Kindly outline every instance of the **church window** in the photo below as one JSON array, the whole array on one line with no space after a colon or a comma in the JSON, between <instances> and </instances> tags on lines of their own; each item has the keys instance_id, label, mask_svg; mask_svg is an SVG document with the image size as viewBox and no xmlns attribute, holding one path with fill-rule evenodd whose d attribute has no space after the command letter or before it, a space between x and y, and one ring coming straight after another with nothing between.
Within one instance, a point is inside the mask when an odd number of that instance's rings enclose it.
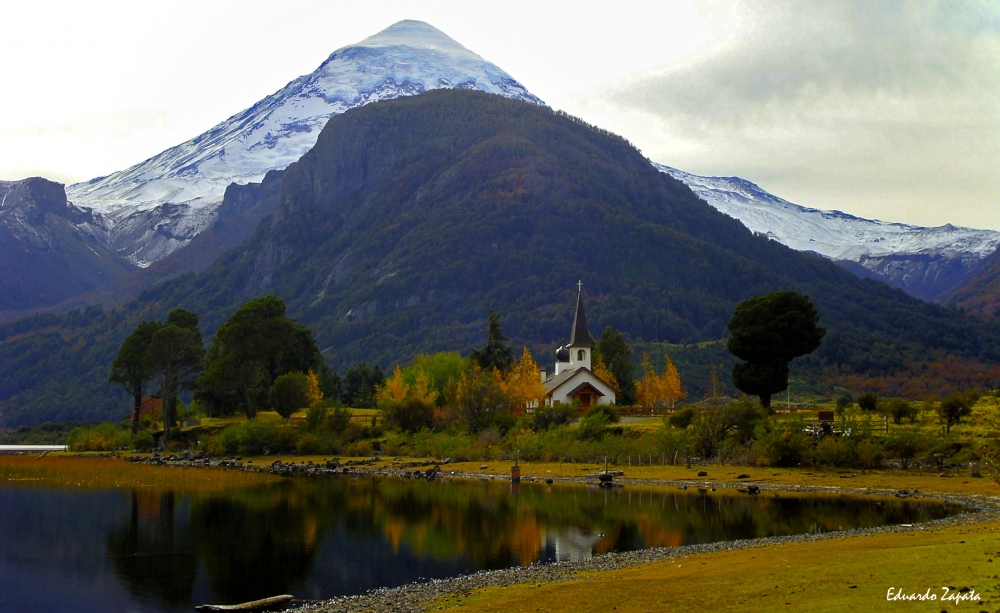
<instances>
[{"instance_id":1,"label":"church window","mask_svg":"<svg viewBox=\"0 0 1000 613\"><path fill-rule=\"evenodd\" d=\"M578 361L581 361L585 360L585 351L582 349L578 351Z\"/></svg>"}]
</instances>

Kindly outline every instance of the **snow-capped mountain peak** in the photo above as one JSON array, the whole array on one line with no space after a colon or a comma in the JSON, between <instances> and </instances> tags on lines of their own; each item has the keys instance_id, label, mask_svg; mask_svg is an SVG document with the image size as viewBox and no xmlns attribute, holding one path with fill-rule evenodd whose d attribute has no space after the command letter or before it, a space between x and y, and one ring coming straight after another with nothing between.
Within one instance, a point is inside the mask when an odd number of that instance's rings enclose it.
<instances>
[{"instance_id":1,"label":"snow-capped mountain peak","mask_svg":"<svg viewBox=\"0 0 1000 613\"><path fill-rule=\"evenodd\" d=\"M283 169L312 147L329 117L368 103L417 94L434 89L455 87L480 90L538 104L543 104L512 77L427 23L406 19L360 42L335 51L314 72L296 79L278 91L204 133L128 169L68 187L67 195L76 205L92 209L106 220L114 248L140 266L147 266L187 243L213 221L228 184L260 181L269 170Z\"/></svg>"},{"instance_id":2,"label":"snow-capped mountain peak","mask_svg":"<svg viewBox=\"0 0 1000 613\"><path fill-rule=\"evenodd\" d=\"M418 48L434 49L445 52L475 55L456 41L428 23L416 20L402 20L354 45L358 47L379 47L402 46Z\"/></svg>"}]
</instances>

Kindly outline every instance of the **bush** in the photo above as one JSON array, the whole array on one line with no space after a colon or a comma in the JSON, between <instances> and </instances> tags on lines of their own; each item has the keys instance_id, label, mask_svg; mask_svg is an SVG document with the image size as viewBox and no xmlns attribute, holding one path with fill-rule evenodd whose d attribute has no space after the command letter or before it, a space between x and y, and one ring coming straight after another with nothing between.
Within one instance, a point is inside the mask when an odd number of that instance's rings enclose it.
<instances>
[{"instance_id":1,"label":"bush","mask_svg":"<svg viewBox=\"0 0 1000 613\"><path fill-rule=\"evenodd\" d=\"M723 406L708 408L699 414L693 423L693 433L696 444L703 458L716 457L727 438L732 439L729 446L733 447L733 443L745 446L752 444L756 426L765 416L764 409L746 397Z\"/></svg>"},{"instance_id":2,"label":"bush","mask_svg":"<svg viewBox=\"0 0 1000 613\"><path fill-rule=\"evenodd\" d=\"M386 427L412 433L432 426L435 407L433 403L409 395L398 402L386 403L383 409L383 419Z\"/></svg>"},{"instance_id":3,"label":"bush","mask_svg":"<svg viewBox=\"0 0 1000 613\"><path fill-rule=\"evenodd\" d=\"M584 417L591 417L595 415L604 415L606 418L606 424L617 423L621 420L617 409L614 405L606 404L593 404L588 408L584 414Z\"/></svg>"},{"instance_id":4,"label":"bush","mask_svg":"<svg viewBox=\"0 0 1000 613\"><path fill-rule=\"evenodd\" d=\"M927 445L925 437L915 430L898 430L885 439L885 449L892 454L894 458L900 461L901 467L904 470L908 468L912 460L925 450Z\"/></svg>"},{"instance_id":5,"label":"bush","mask_svg":"<svg viewBox=\"0 0 1000 613\"><path fill-rule=\"evenodd\" d=\"M308 408L303 426L307 432L315 432L327 426L330 409L333 403L325 400L315 404Z\"/></svg>"},{"instance_id":6,"label":"bush","mask_svg":"<svg viewBox=\"0 0 1000 613\"><path fill-rule=\"evenodd\" d=\"M813 459L816 464L839 467L850 467L855 465L857 461L856 451L852 442L850 439L831 437L825 438L819 442L813 453Z\"/></svg>"},{"instance_id":7,"label":"bush","mask_svg":"<svg viewBox=\"0 0 1000 613\"><path fill-rule=\"evenodd\" d=\"M581 420L577 429L576 435L578 439L583 440L599 441L605 434L609 420L607 413L599 411L589 412Z\"/></svg>"},{"instance_id":8,"label":"bush","mask_svg":"<svg viewBox=\"0 0 1000 613\"><path fill-rule=\"evenodd\" d=\"M852 404L854 403L853 397L849 394L844 394L836 399L836 409L838 414L839 414Z\"/></svg>"},{"instance_id":9,"label":"bush","mask_svg":"<svg viewBox=\"0 0 1000 613\"><path fill-rule=\"evenodd\" d=\"M812 450L812 437L804 432L804 422L800 419L793 419L786 422L780 423L772 419L767 423L759 425L755 431L755 440L752 446L752 452L758 463L769 466L797 466L809 460Z\"/></svg>"},{"instance_id":10,"label":"bush","mask_svg":"<svg viewBox=\"0 0 1000 613\"><path fill-rule=\"evenodd\" d=\"M884 449L880 443L873 439L863 439L857 445L857 456L859 467L866 470L880 467L884 456Z\"/></svg>"},{"instance_id":11,"label":"bush","mask_svg":"<svg viewBox=\"0 0 1000 613\"><path fill-rule=\"evenodd\" d=\"M336 405L330 412L328 418L328 426L334 433L341 434L349 427L354 411L344 406Z\"/></svg>"},{"instance_id":12,"label":"bush","mask_svg":"<svg viewBox=\"0 0 1000 613\"><path fill-rule=\"evenodd\" d=\"M816 464L821 465L867 469L877 468L883 462L885 449L879 441L870 438L834 437L825 437L816 447L813 453L813 459Z\"/></svg>"},{"instance_id":13,"label":"bush","mask_svg":"<svg viewBox=\"0 0 1000 613\"><path fill-rule=\"evenodd\" d=\"M125 448L130 444L131 435L125 424L104 423L88 428L74 428L68 435L68 445L72 451L112 451Z\"/></svg>"},{"instance_id":14,"label":"bush","mask_svg":"<svg viewBox=\"0 0 1000 613\"><path fill-rule=\"evenodd\" d=\"M326 437L313 433L307 433L300 436L296 444L296 453L302 455L311 455L334 454L338 453L339 447L336 440L330 437Z\"/></svg>"},{"instance_id":15,"label":"bush","mask_svg":"<svg viewBox=\"0 0 1000 613\"><path fill-rule=\"evenodd\" d=\"M861 395L856 402L862 410L866 412L873 412L877 410L879 398L877 394L869 392Z\"/></svg>"},{"instance_id":16,"label":"bush","mask_svg":"<svg viewBox=\"0 0 1000 613\"><path fill-rule=\"evenodd\" d=\"M517 421L517 419L511 411L507 410L499 410L495 415L492 424L492 429L505 435L513 429Z\"/></svg>"},{"instance_id":17,"label":"bush","mask_svg":"<svg viewBox=\"0 0 1000 613\"><path fill-rule=\"evenodd\" d=\"M366 440L360 440L351 443L346 446L343 451L344 455L351 457L368 457L372 456L374 452L374 448L371 442Z\"/></svg>"},{"instance_id":18,"label":"bush","mask_svg":"<svg viewBox=\"0 0 1000 613\"><path fill-rule=\"evenodd\" d=\"M897 397L878 403L878 410L879 414L891 419L896 425L900 424L904 418L908 418L912 423L917 416L918 412L917 408L912 406L907 400Z\"/></svg>"},{"instance_id":19,"label":"bush","mask_svg":"<svg viewBox=\"0 0 1000 613\"><path fill-rule=\"evenodd\" d=\"M667 417L667 423L671 426L681 429L686 429L694 421L698 414L696 410L692 407L688 406L677 411Z\"/></svg>"},{"instance_id":20,"label":"bush","mask_svg":"<svg viewBox=\"0 0 1000 613\"><path fill-rule=\"evenodd\" d=\"M258 418L249 420L241 424L224 429L208 446L211 453L232 455L239 454L249 456L288 453L292 452L296 447L296 436L293 427Z\"/></svg>"},{"instance_id":21,"label":"bush","mask_svg":"<svg viewBox=\"0 0 1000 613\"><path fill-rule=\"evenodd\" d=\"M655 440L656 450L663 455L668 463L674 464L675 458L685 453L686 449L691 446L692 441L689 435L683 430L665 428L657 432Z\"/></svg>"},{"instance_id":22,"label":"bush","mask_svg":"<svg viewBox=\"0 0 1000 613\"><path fill-rule=\"evenodd\" d=\"M148 431L143 431L136 434L131 437L130 447L135 450L143 452L148 452L152 450L155 444L154 436Z\"/></svg>"},{"instance_id":23,"label":"bush","mask_svg":"<svg viewBox=\"0 0 1000 613\"><path fill-rule=\"evenodd\" d=\"M534 414L533 425L533 429L539 432L544 431L556 426L565 425L571 423L577 416L577 410L572 406L567 404L559 403L550 407L539 407Z\"/></svg>"},{"instance_id":24,"label":"bush","mask_svg":"<svg viewBox=\"0 0 1000 613\"><path fill-rule=\"evenodd\" d=\"M290 372L277 377L271 387L268 397L268 402L273 409L286 419L290 418L293 413L299 410L311 406L310 392L312 383L308 375L297 372Z\"/></svg>"}]
</instances>

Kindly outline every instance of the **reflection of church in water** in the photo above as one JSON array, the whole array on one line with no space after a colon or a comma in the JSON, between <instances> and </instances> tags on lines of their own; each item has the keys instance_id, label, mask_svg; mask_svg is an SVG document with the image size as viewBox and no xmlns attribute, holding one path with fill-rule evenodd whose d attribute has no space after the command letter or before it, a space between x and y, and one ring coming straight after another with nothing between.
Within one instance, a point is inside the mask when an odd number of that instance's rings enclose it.
<instances>
[{"instance_id":1,"label":"reflection of church in water","mask_svg":"<svg viewBox=\"0 0 1000 613\"><path fill-rule=\"evenodd\" d=\"M595 546L604 538L603 534L572 527L567 527L547 532L543 540L539 554L539 559L546 562L565 561L575 562L592 558Z\"/></svg>"},{"instance_id":2,"label":"reflection of church in water","mask_svg":"<svg viewBox=\"0 0 1000 613\"><path fill-rule=\"evenodd\" d=\"M545 370L541 370L541 378L544 385L546 407L559 403L571 403L578 400L583 408L595 404L614 404L616 397L616 390L592 371L592 355L593 347L584 312L582 294L582 281L578 285L577 303L569 343L559 347L556 353L555 373L549 375Z\"/></svg>"}]
</instances>

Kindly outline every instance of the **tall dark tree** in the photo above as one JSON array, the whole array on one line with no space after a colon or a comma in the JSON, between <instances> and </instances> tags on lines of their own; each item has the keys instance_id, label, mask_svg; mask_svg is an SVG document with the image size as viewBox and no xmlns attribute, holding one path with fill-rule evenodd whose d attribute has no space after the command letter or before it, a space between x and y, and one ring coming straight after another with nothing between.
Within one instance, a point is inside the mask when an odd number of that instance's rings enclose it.
<instances>
[{"instance_id":1,"label":"tall dark tree","mask_svg":"<svg viewBox=\"0 0 1000 613\"><path fill-rule=\"evenodd\" d=\"M371 408L376 406L376 389L385 382L385 375L378 364L370 366L363 361L350 367L343 378L343 402L348 406L358 408Z\"/></svg>"},{"instance_id":2,"label":"tall dark tree","mask_svg":"<svg viewBox=\"0 0 1000 613\"><path fill-rule=\"evenodd\" d=\"M198 380L196 396L212 414L226 414L235 409L241 409L248 419L254 418L260 409L267 406L269 390L275 379L284 373L313 371L322 377L327 368L310 329L285 316L285 303L276 296L270 295L251 300L233 314L217 332L208 351L205 371Z\"/></svg>"},{"instance_id":3,"label":"tall dark tree","mask_svg":"<svg viewBox=\"0 0 1000 613\"><path fill-rule=\"evenodd\" d=\"M509 340L503 333L500 323L501 313L490 310L488 316L487 343L482 349L477 349L470 352L470 359L486 372L491 372L493 368L497 368L500 372L505 373L510 367L513 361L513 350L505 341Z\"/></svg>"},{"instance_id":4,"label":"tall dark tree","mask_svg":"<svg viewBox=\"0 0 1000 613\"><path fill-rule=\"evenodd\" d=\"M159 391L163 406L164 433L160 443L163 447L169 439L171 428L175 425L177 400L180 389L190 387L195 377L201 369L204 352L200 333L197 328L198 320L197 315L180 309L170 312L167 323L154 332L145 355L145 362L159 384Z\"/></svg>"},{"instance_id":5,"label":"tall dark tree","mask_svg":"<svg viewBox=\"0 0 1000 613\"><path fill-rule=\"evenodd\" d=\"M788 385L789 364L794 358L806 355L818 348L826 330L818 326L819 316L808 297L791 291L782 291L747 299L739 304L728 324L731 335L727 345L730 352L744 361L733 366L733 381L737 388L748 394L759 396L762 406L769 409L772 394L785 390Z\"/></svg>"},{"instance_id":6,"label":"tall dark tree","mask_svg":"<svg viewBox=\"0 0 1000 613\"><path fill-rule=\"evenodd\" d=\"M604 363L614 376L618 384L619 390L616 404L630 406L636 403L636 385L634 375L635 367L630 358L632 350L623 337L622 333L607 325L594 347L594 362L599 357Z\"/></svg>"},{"instance_id":7,"label":"tall dark tree","mask_svg":"<svg viewBox=\"0 0 1000 613\"><path fill-rule=\"evenodd\" d=\"M122 344L116 358L112 363L109 383L119 383L133 399L133 406L131 418L131 428L133 435L138 431L140 414L145 383L154 377L145 360L145 354L152 341L153 334L162 326L159 322L143 321L137 328Z\"/></svg>"}]
</instances>

